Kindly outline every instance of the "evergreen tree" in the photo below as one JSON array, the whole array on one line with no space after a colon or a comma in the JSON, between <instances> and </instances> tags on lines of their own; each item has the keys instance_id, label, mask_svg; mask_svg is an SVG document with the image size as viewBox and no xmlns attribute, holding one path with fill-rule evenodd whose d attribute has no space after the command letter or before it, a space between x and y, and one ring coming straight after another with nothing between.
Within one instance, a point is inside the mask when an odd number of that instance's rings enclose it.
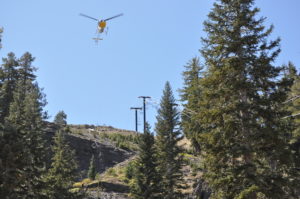
<instances>
[{"instance_id":1,"label":"evergreen tree","mask_svg":"<svg viewBox=\"0 0 300 199\"><path fill-rule=\"evenodd\" d=\"M201 75L201 70L204 68L200 66L199 58L195 57L185 66L185 71L181 74L183 75L184 85L183 89L180 89L181 97L181 101L185 102L183 106L184 106L181 117L182 121L181 126L185 135L191 142L195 152L198 153L200 152L201 146L197 138L198 133L201 126L197 118L198 106L199 101L201 93L200 81Z\"/></svg>"},{"instance_id":2,"label":"evergreen tree","mask_svg":"<svg viewBox=\"0 0 300 199\"><path fill-rule=\"evenodd\" d=\"M300 183L291 180L292 164L291 154L288 145L288 140L284 138L289 129L289 121L282 118L288 114L282 104L287 98L287 88L290 82L280 78L283 67L276 67L272 65L280 51L278 47L280 40L268 41L268 37L272 31L272 26L266 30L263 24L265 18L256 18L259 8L253 8L254 0L218 0L213 9L208 16L208 20L204 24L207 37L203 39L204 46L201 51L208 69L201 81L201 96L199 106L200 111L198 115L199 121L204 129L199 135L199 140L202 144L203 150L202 154L206 172L203 176L213 190L212 198L233 198L246 199L269 198L275 199L286 198L291 194L292 185ZM293 175L299 175L295 171Z\"/></svg>"},{"instance_id":3,"label":"evergreen tree","mask_svg":"<svg viewBox=\"0 0 300 199\"><path fill-rule=\"evenodd\" d=\"M75 160L75 154L66 141L65 136L63 131L57 131L54 140L54 145L52 149L54 154L52 160L51 167L48 171L47 177L45 177L48 187L45 192L48 198L55 199L68 199L77 198L76 194L70 192L76 176L77 167L77 163Z\"/></svg>"},{"instance_id":4,"label":"evergreen tree","mask_svg":"<svg viewBox=\"0 0 300 199\"><path fill-rule=\"evenodd\" d=\"M88 178L92 180L95 180L96 175L95 160L94 155L92 155L92 159L91 157L88 173Z\"/></svg>"},{"instance_id":5,"label":"evergreen tree","mask_svg":"<svg viewBox=\"0 0 300 199\"><path fill-rule=\"evenodd\" d=\"M5 199L16 198L23 198L24 196L22 190L24 183L24 165L26 165L26 155L23 150L23 141L20 136L20 133L16 129L12 127L7 124L0 124L0 174L1 172L0 179L0 194L1 198Z\"/></svg>"},{"instance_id":6,"label":"evergreen tree","mask_svg":"<svg viewBox=\"0 0 300 199\"><path fill-rule=\"evenodd\" d=\"M295 164L295 168L300 168L300 121L299 117L300 113L300 77L297 73L296 67L291 63L289 63L287 67L287 71L286 75L288 79L289 77L293 82L289 95L289 99L284 103L287 105L287 109L291 112L289 117L287 118L292 119L293 123L292 129L292 133L286 136L291 139L290 140L291 148L293 152L293 155ZM296 178L300 176L295 175L295 179ZM299 192L298 195L300 194Z\"/></svg>"},{"instance_id":7,"label":"evergreen tree","mask_svg":"<svg viewBox=\"0 0 300 199\"><path fill-rule=\"evenodd\" d=\"M183 187L181 185L183 182L181 169L182 165L182 158L179 154L183 151L178 145L178 141L181 140L180 133L178 129L179 125L179 113L176 107L175 101L170 84L167 82L164 89L162 98L160 104L160 108L158 109L157 122L155 127L155 131L157 136L156 144L157 148L158 164L158 169L159 173L162 178L160 184L162 191L163 198L167 199L180 198L181 196L179 189Z\"/></svg>"},{"instance_id":8,"label":"evergreen tree","mask_svg":"<svg viewBox=\"0 0 300 199\"><path fill-rule=\"evenodd\" d=\"M22 56L18 61L20 66L18 70L19 78L23 83L25 85L28 80L31 82L35 81L36 77L37 76L33 73L38 69L36 67L32 66L32 64L35 59L29 52L27 52L22 55Z\"/></svg>"},{"instance_id":9,"label":"evergreen tree","mask_svg":"<svg viewBox=\"0 0 300 199\"><path fill-rule=\"evenodd\" d=\"M25 81L20 70L25 67L30 68L31 64L30 60L26 63L29 65L24 65L25 58L21 57L23 61L17 60L13 53L9 53L7 58L3 59L3 63L0 69L0 123L3 127L2 142L6 144L1 145L2 157L2 170L7 174L11 174L11 177L16 177L14 184L5 184L10 187L5 189L10 193L14 192L16 197L29 198L41 198L42 196L40 192L43 184L41 180L42 173L44 170L44 158L43 160L45 146L42 137L42 128L43 130L42 120L44 117L43 107L45 102L36 83L34 83L34 79L29 79ZM9 179L9 175L4 175L4 182L8 182ZM7 197L12 197L11 195Z\"/></svg>"},{"instance_id":10,"label":"evergreen tree","mask_svg":"<svg viewBox=\"0 0 300 199\"><path fill-rule=\"evenodd\" d=\"M155 199L159 198L159 189L158 185L159 177L157 171L156 157L155 156L156 152L154 144L154 137L150 130L149 126L147 123L145 133L140 135L138 144L139 148L139 154L134 168L135 172L133 178L134 182L131 186L131 193L135 199Z\"/></svg>"},{"instance_id":11,"label":"evergreen tree","mask_svg":"<svg viewBox=\"0 0 300 199\"><path fill-rule=\"evenodd\" d=\"M19 75L17 69L19 65L17 58L16 58L14 53L9 53L7 57L2 59L3 63L0 68L0 105L1 103L0 112L0 122L3 123L6 116L7 117L9 113L9 111L10 104L13 100L13 92L15 89L17 80Z\"/></svg>"},{"instance_id":12,"label":"evergreen tree","mask_svg":"<svg viewBox=\"0 0 300 199\"><path fill-rule=\"evenodd\" d=\"M67 116L64 111L59 111L56 115L54 119L54 123L60 126L61 127L63 127L67 125L67 120L66 122Z\"/></svg>"},{"instance_id":13,"label":"evergreen tree","mask_svg":"<svg viewBox=\"0 0 300 199\"><path fill-rule=\"evenodd\" d=\"M289 93L289 100L286 101L287 107L288 105L288 110L291 111L291 115L297 115L294 119L294 123L295 125L294 130L292 134L292 142L297 142L297 138L298 140L300 137L300 118L298 117L297 116L300 112L300 77L297 73L296 67L290 62L287 67L288 71L286 75L288 79L289 78L292 79L293 83L291 87L291 89Z\"/></svg>"},{"instance_id":14,"label":"evergreen tree","mask_svg":"<svg viewBox=\"0 0 300 199\"><path fill-rule=\"evenodd\" d=\"M42 110L46 103L43 95L35 80L35 75L30 73L35 70L28 69L32 66L30 60L34 60L29 56L29 60L26 60L23 55L19 64L17 81L15 83L15 87L13 91L12 101L9 105L9 113L5 121L14 126L19 134L23 144L23 155L26 160L26 164L22 166L24 182L22 186L23 196L25 198L41 198L41 191L44 185L42 179L42 175L45 170L45 142L43 130L44 126L43 120L46 118L46 113ZM21 71L26 67L27 74Z\"/></svg>"}]
</instances>

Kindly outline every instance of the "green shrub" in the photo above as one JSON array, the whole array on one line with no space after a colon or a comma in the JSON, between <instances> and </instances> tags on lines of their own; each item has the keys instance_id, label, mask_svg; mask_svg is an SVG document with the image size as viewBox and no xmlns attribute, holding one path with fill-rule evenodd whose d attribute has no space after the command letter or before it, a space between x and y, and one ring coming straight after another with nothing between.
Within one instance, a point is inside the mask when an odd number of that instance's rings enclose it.
<instances>
[{"instance_id":1,"label":"green shrub","mask_svg":"<svg viewBox=\"0 0 300 199\"><path fill-rule=\"evenodd\" d=\"M107 174L110 176L112 176L116 177L117 175L116 170L114 168L110 168L107 170Z\"/></svg>"},{"instance_id":2,"label":"green shrub","mask_svg":"<svg viewBox=\"0 0 300 199\"><path fill-rule=\"evenodd\" d=\"M135 171L135 161L130 161L132 162L129 162L125 169L125 177L130 180L131 179L133 178Z\"/></svg>"},{"instance_id":3,"label":"green shrub","mask_svg":"<svg viewBox=\"0 0 300 199\"><path fill-rule=\"evenodd\" d=\"M101 177L100 173L97 173L95 178L96 180L100 180L101 178Z\"/></svg>"},{"instance_id":4,"label":"green shrub","mask_svg":"<svg viewBox=\"0 0 300 199\"><path fill-rule=\"evenodd\" d=\"M100 133L99 135L101 140L107 139L114 143L116 147L126 150L130 150L135 151L137 150L137 141L138 143L137 135L123 135L119 133Z\"/></svg>"}]
</instances>

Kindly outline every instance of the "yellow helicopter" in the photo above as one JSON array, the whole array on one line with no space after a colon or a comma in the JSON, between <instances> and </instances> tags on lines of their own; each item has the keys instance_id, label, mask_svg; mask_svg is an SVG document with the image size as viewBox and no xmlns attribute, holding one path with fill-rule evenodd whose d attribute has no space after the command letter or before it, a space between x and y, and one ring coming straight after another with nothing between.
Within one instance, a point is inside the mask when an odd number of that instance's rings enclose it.
<instances>
[{"instance_id":1,"label":"yellow helicopter","mask_svg":"<svg viewBox=\"0 0 300 199\"><path fill-rule=\"evenodd\" d=\"M103 39L99 37L100 34L104 32L105 28L107 32L106 21L107 23L107 21L118 17L123 16L123 13L119 14L109 18L100 20L97 19L84 14L80 13L80 17L81 16L94 20L98 22L97 25L97 33L98 33L96 38L92 38L97 42L100 40L101 40Z\"/></svg>"}]
</instances>

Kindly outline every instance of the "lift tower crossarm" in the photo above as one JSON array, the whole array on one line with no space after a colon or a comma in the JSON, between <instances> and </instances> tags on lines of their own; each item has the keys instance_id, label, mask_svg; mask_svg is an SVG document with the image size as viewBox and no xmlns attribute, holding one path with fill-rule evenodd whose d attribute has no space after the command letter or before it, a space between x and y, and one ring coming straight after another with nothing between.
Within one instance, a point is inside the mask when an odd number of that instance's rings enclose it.
<instances>
[{"instance_id":1,"label":"lift tower crossarm","mask_svg":"<svg viewBox=\"0 0 300 199\"><path fill-rule=\"evenodd\" d=\"M135 110L135 131L138 132L138 116L137 112L138 110L142 110L142 107L132 107L129 109L134 110Z\"/></svg>"}]
</instances>

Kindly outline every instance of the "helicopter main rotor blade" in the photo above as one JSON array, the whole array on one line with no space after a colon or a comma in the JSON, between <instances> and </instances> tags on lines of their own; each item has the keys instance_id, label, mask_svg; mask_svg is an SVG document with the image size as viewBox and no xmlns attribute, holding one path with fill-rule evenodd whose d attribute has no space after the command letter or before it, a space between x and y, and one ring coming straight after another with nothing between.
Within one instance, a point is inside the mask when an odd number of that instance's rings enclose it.
<instances>
[{"instance_id":1,"label":"helicopter main rotor blade","mask_svg":"<svg viewBox=\"0 0 300 199\"><path fill-rule=\"evenodd\" d=\"M123 16L123 13L119 14L115 16L105 19L103 20L106 21L107 21L117 17Z\"/></svg>"},{"instance_id":2,"label":"helicopter main rotor blade","mask_svg":"<svg viewBox=\"0 0 300 199\"><path fill-rule=\"evenodd\" d=\"M98 21L98 19L94 18L84 14L80 13L79 15L93 20Z\"/></svg>"}]
</instances>

